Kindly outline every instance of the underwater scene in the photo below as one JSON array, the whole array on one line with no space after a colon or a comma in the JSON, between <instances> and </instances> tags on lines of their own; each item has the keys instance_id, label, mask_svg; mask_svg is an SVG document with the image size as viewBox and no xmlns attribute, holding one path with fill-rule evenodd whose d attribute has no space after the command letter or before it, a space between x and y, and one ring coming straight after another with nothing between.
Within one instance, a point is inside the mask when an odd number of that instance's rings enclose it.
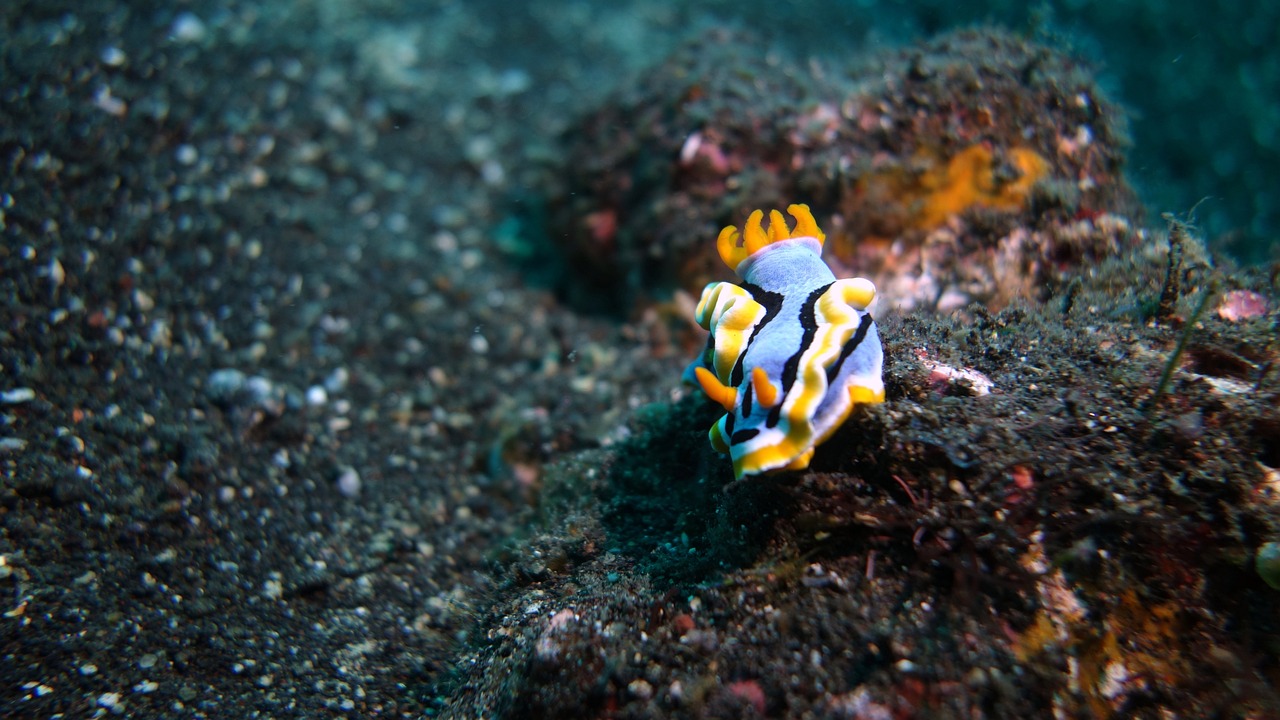
<instances>
[{"instance_id":1,"label":"underwater scene","mask_svg":"<svg viewBox=\"0 0 1280 720\"><path fill-rule=\"evenodd\" d=\"M1140 0L703 2L244 0L9 0L0 18L0 718L1020 718L1280 719L1280 4Z\"/></svg>"}]
</instances>

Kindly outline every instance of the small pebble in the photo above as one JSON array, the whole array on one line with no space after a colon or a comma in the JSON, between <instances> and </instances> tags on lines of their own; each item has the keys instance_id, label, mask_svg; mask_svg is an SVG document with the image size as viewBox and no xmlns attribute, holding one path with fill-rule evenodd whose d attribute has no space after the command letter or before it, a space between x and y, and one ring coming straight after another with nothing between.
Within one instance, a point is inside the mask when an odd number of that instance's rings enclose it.
<instances>
[{"instance_id":1,"label":"small pebble","mask_svg":"<svg viewBox=\"0 0 1280 720\"><path fill-rule=\"evenodd\" d=\"M349 373L344 367L340 367L333 370L330 374L324 381L324 387L327 392L332 393L338 393L345 389L349 381Z\"/></svg>"},{"instance_id":2,"label":"small pebble","mask_svg":"<svg viewBox=\"0 0 1280 720\"><path fill-rule=\"evenodd\" d=\"M183 12L176 17L170 29L170 38L179 42L198 42L206 36L206 27L204 22L197 16L189 12Z\"/></svg>"},{"instance_id":3,"label":"small pebble","mask_svg":"<svg viewBox=\"0 0 1280 720\"><path fill-rule=\"evenodd\" d=\"M20 404L28 402L36 398L36 394L33 388L18 388L0 393L0 404Z\"/></svg>"},{"instance_id":4,"label":"small pebble","mask_svg":"<svg viewBox=\"0 0 1280 720\"><path fill-rule=\"evenodd\" d=\"M269 379L259 376L252 376L247 379L243 387L252 399L255 405L262 405L271 400L275 393L275 387Z\"/></svg>"},{"instance_id":5,"label":"small pebble","mask_svg":"<svg viewBox=\"0 0 1280 720\"><path fill-rule=\"evenodd\" d=\"M273 600L277 600L284 596L284 586L279 580L271 579L263 582L263 589L262 593L264 597Z\"/></svg>"},{"instance_id":6,"label":"small pebble","mask_svg":"<svg viewBox=\"0 0 1280 720\"><path fill-rule=\"evenodd\" d=\"M339 492L344 496L350 498L354 498L359 495L361 488L361 479L359 474L354 468L346 467L340 473L337 479L337 484Z\"/></svg>"},{"instance_id":7,"label":"small pebble","mask_svg":"<svg viewBox=\"0 0 1280 720\"><path fill-rule=\"evenodd\" d=\"M215 402L223 402L229 400L242 389L248 377L242 371L234 369L219 369L210 374L205 385L205 392L208 397Z\"/></svg>"},{"instance_id":8,"label":"small pebble","mask_svg":"<svg viewBox=\"0 0 1280 720\"><path fill-rule=\"evenodd\" d=\"M643 679L637 679L628 684L628 690L631 695L642 700L649 700L653 695L653 688L650 683Z\"/></svg>"},{"instance_id":9,"label":"small pebble","mask_svg":"<svg viewBox=\"0 0 1280 720\"><path fill-rule=\"evenodd\" d=\"M308 405L315 406L320 406L325 404L328 400L328 394L324 387L319 385L313 385L308 388L306 392L306 401Z\"/></svg>"},{"instance_id":10,"label":"small pebble","mask_svg":"<svg viewBox=\"0 0 1280 720\"><path fill-rule=\"evenodd\" d=\"M86 449L86 444L80 437L70 434L61 434L60 441L64 448L69 452L76 455L83 455Z\"/></svg>"},{"instance_id":11,"label":"small pebble","mask_svg":"<svg viewBox=\"0 0 1280 720\"><path fill-rule=\"evenodd\" d=\"M94 105L104 112L116 117L122 117L127 113L128 107L127 103L119 98L113 96L110 88L105 86L100 88L95 92L94 99Z\"/></svg>"},{"instance_id":12,"label":"small pebble","mask_svg":"<svg viewBox=\"0 0 1280 720\"><path fill-rule=\"evenodd\" d=\"M104 65L111 67L120 67L126 62L127 58L125 53L119 47L110 46L102 50L100 58Z\"/></svg>"},{"instance_id":13,"label":"small pebble","mask_svg":"<svg viewBox=\"0 0 1280 720\"><path fill-rule=\"evenodd\" d=\"M65 282L66 274L65 269L58 259L54 258L50 262L47 269L47 273L51 284L56 288L61 286Z\"/></svg>"},{"instance_id":14,"label":"small pebble","mask_svg":"<svg viewBox=\"0 0 1280 720\"><path fill-rule=\"evenodd\" d=\"M1265 296L1256 292L1245 290L1233 290L1224 294L1220 301L1217 311L1218 316L1230 322L1237 322L1265 315L1269 312L1269 302Z\"/></svg>"}]
</instances>

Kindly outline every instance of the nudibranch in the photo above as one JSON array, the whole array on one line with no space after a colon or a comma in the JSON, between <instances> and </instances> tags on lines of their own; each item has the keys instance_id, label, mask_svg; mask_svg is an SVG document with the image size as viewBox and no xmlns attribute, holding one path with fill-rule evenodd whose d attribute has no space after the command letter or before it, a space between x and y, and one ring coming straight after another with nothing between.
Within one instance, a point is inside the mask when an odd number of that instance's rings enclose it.
<instances>
[{"instance_id":1,"label":"nudibranch","mask_svg":"<svg viewBox=\"0 0 1280 720\"><path fill-rule=\"evenodd\" d=\"M762 226L763 211L753 211L740 233L734 225L724 228L716 243L721 258L741 279L742 283L716 282L706 285L696 310L696 321L710 333L705 351L685 370L685 381L698 383L709 398L727 411L708 431L712 447L731 456L736 478L781 469L806 469L816 448L844 423L856 404L883 402L882 347L874 321L867 309L877 293L873 284L865 278L837 279L820 256L825 238L807 205L793 204L786 210L797 221L793 230L778 210L771 211L767 230Z\"/></svg>"}]
</instances>

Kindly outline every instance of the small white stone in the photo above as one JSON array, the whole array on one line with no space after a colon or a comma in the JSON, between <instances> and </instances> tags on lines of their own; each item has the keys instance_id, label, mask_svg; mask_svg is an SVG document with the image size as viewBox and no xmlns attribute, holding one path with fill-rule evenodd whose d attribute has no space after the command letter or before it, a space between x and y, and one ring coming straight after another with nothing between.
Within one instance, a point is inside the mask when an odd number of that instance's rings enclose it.
<instances>
[{"instance_id":1,"label":"small white stone","mask_svg":"<svg viewBox=\"0 0 1280 720\"><path fill-rule=\"evenodd\" d=\"M328 395L324 387L319 385L314 385L309 387L306 393L306 402L312 406L320 406L325 404L328 399Z\"/></svg>"},{"instance_id":2,"label":"small white stone","mask_svg":"<svg viewBox=\"0 0 1280 720\"><path fill-rule=\"evenodd\" d=\"M51 283L55 288L59 287L64 283L66 275L64 268L58 259L55 258L50 261L48 268L48 276Z\"/></svg>"},{"instance_id":3,"label":"small white stone","mask_svg":"<svg viewBox=\"0 0 1280 720\"><path fill-rule=\"evenodd\" d=\"M281 598L284 590L283 585L279 580L271 579L263 582L263 596L271 600L277 600Z\"/></svg>"},{"instance_id":4,"label":"small white stone","mask_svg":"<svg viewBox=\"0 0 1280 720\"><path fill-rule=\"evenodd\" d=\"M505 171L501 163L495 159L489 159L482 163L480 167L481 177L487 185L495 187L503 184L505 180Z\"/></svg>"},{"instance_id":5,"label":"small white stone","mask_svg":"<svg viewBox=\"0 0 1280 720\"><path fill-rule=\"evenodd\" d=\"M35 399L36 394L33 388L22 387L0 393L0 404L20 404L28 402Z\"/></svg>"},{"instance_id":6,"label":"small white stone","mask_svg":"<svg viewBox=\"0 0 1280 720\"><path fill-rule=\"evenodd\" d=\"M650 699L653 694L653 688L650 683L643 679L637 679L628 684L628 689L631 695L637 698L644 700Z\"/></svg>"},{"instance_id":7,"label":"small white stone","mask_svg":"<svg viewBox=\"0 0 1280 720\"><path fill-rule=\"evenodd\" d=\"M198 161L199 157L198 151L193 145L184 143L177 148L175 152L175 157L179 163L185 166L189 166L194 164Z\"/></svg>"},{"instance_id":8,"label":"small white stone","mask_svg":"<svg viewBox=\"0 0 1280 720\"><path fill-rule=\"evenodd\" d=\"M337 393L345 389L349 381L349 371L343 367L337 367L324 381L324 388L330 393Z\"/></svg>"},{"instance_id":9,"label":"small white stone","mask_svg":"<svg viewBox=\"0 0 1280 720\"><path fill-rule=\"evenodd\" d=\"M197 42L203 39L206 33L205 23L197 16L189 12L183 12L176 17L170 29L170 38L180 42Z\"/></svg>"},{"instance_id":10,"label":"small white stone","mask_svg":"<svg viewBox=\"0 0 1280 720\"><path fill-rule=\"evenodd\" d=\"M361 478L358 472L354 468L348 467L342 470L337 479L337 485L340 493L344 496L349 498L353 498L358 496L361 490Z\"/></svg>"},{"instance_id":11,"label":"small white stone","mask_svg":"<svg viewBox=\"0 0 1280 720\"><path fill-rule=\"evenodd\" d=\"M126 62L127 58L126 54L120 48L113 46L107 46L101 53L100 58L104 65L111 67L120 67Z\"/></svg>"},{"instance_id":12,"label":"small white stone","mask_svg":"<svg viewBox=\"0 0 1280 720\"><path fill-rule=\"evenodd\" d=\"M134 294L134 301L140 311L144 312L149 312L154 309L156 304L154 298L144 291L140 289L135 289Z\"/></svg>"},{"instance_id":13,"label":"small white stone","mask_svg":"<svg viewBox=\"0 0 1280 720\"><path fill-rule=\"evenodd\" d=\"M113 96L110 87L103 86L96 90L94 96L94 105L99 109L115 117L122 117L127 113L128 107L127 102Z\"/></svg>"}]
</instances>

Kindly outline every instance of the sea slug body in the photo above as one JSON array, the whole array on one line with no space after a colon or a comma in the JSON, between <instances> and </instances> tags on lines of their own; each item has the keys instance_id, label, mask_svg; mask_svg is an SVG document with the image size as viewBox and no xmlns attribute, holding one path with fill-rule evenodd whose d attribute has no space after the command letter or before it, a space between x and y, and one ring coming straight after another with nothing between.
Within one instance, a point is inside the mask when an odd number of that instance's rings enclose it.
<instances>
[{"instance_id":1,"label":"sea slug body","mask_svg":"<svg viewBox=\"0 0 1280 720\"><path fill-rule=\"evenodd\" d=\"M735 226L725 227L716 242L721 259L740 276L742 283L714 282L705 287L695 313L698 324L710 332L706 349L685 371L685 380L700 385L708 397L727 411L708 431L713 449L730 455L737 478L774 470L807 468L815 448L843 424L856 404L883 402L882 349L876 326L867 309L875 295L875 286L865 278L837 279L821 257L824 236L806 205L794 204L787 211L797 222L791 230L780 212L772 210L767 230L762 226L763 211L752 212L740 234Z\"/></svg>"}]
</instances>

